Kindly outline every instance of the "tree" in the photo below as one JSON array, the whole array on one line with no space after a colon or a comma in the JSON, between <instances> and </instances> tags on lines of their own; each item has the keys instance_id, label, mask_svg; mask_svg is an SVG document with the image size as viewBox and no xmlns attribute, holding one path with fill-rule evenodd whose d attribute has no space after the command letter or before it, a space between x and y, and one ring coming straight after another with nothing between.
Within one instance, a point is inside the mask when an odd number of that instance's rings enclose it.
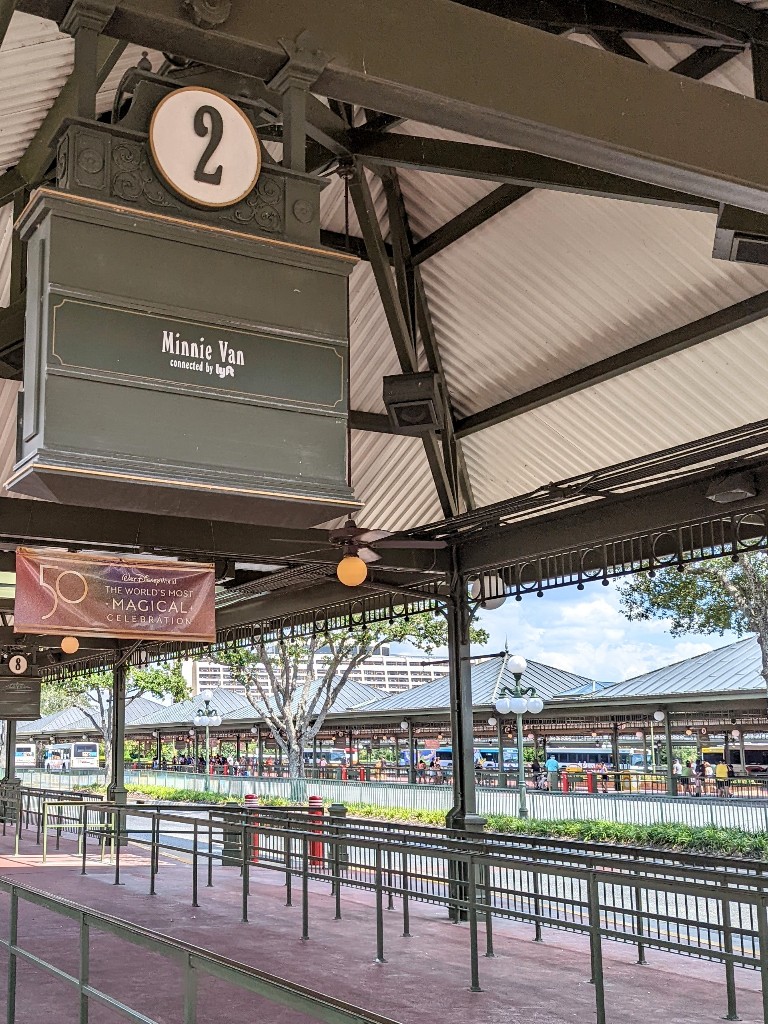
<instances>
[{"instance_id":1,"label":"tree","mask_svg":"<svg viewBox=\"0 0 768 1024\"><path fill-rule=\"evenodd\" d=\"M113 694L111 673L91 673L46 684L47 701L52 705L49 710L60 710L66 707L77 707L92 724L103 740L107 767L111 764L113 733ZM130 669L126 689L126 707L139 697L147 695L162 697L169 696L176 702L186 699L189 695L188 686L182 674L180 665L177 661L174 665L152 666L142 669Z\"/></svg>"},{"instance_id":2,"label":"tree","mask_svg":"<svg viewBox=\"0 0 768 1024\"><path fill-rule=\"evenodd\" d=\"M229 665L237 682L244 687L249 701L266 724L279 748L287 758L289 777L293 780L304 780L304 751L318 734L330 709L339 696L355 668L380 650L383 644L410 641L427 654L447 643L447 629L445 617L422 613L388 623L374 623L339 632L323 632L311 638L286 640L221 651L214 657L221 663ZM472 628L470 638L474 643L484 643L489 638L483 629ZM304 787L302 782L292 788L295 800L303 797ZM261 667L266 671L267 681L262 679L257 670ZM299 679L299 669L306 666L304 679Z\"/></svg>"},{"instance_id":3,"label":"tree","mask_svg":"<svg viewBox=\"0 0 768 1024\"><path fill-rule=\"evenodd\" d=\"M714 559L688 566L658 570L652 575L639 576L619 588L622 611L632 620L668 619L672 636L688 633L714 634L732 630L738 635L755 632L761 652L763 678L768 685L768 556L757 551L739 555L737 563L727 558Z\"/></svg>"}]
</instances>

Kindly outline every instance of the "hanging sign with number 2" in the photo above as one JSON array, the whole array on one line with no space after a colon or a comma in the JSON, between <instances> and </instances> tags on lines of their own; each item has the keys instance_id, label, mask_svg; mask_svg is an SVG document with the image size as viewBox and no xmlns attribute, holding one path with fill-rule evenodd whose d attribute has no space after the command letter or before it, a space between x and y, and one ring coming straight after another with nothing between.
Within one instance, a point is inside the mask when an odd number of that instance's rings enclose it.
<instances>
[{"instance_id":1,"label":"hanging sign with number 2","mask_svg":"<svg viewBox=\"0 0 768 1024\"><path fill-rule=\"evenodd\" d=\"M187 87L170 92L156 107L150 123L149 142L152 161L158 173L179 197L195 206L219 208L235 205L248 195L257 181L261 166L260 144L255 130L244 111L228 98L211 90L198 87Z\"/></svg>"},{"instance_id":2,"label":"hanging sign with number 2","mask_svg":"<svg viewBox=\"0 0 768 1024\"><path fill-rule=\"evenodd\" d=\"M83 554L57 553L18 548L16 558L16 587L14 611L14 630L20 633L111 637L115 638L180 639L211 641L215 640L214 567L207 564L125 559Z\"/></svg>"}]
</instances>

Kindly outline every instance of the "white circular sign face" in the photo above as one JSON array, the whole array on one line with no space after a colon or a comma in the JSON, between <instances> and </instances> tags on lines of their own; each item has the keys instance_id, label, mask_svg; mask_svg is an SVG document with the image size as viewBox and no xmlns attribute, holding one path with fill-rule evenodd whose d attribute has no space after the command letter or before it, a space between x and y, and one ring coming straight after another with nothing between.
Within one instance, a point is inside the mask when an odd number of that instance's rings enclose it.
<instances>
[{"instance_id":1,"label":"white circular sign face","mask_svg":"<svg viewBox=\"0 0 768 1024\"><path fill-rule=\"evenodd\" d=\"M22 655L12 655L9 659L8 665L11 672L15 675L20 675L26 673L28 666L28 660Z\"/></svg>"},{"instance_id":2,"label":"white circular sign face","mask_svg":"<svg viewBox=\"0 0 768 1024\"><path fill-rule=\"evenodd\" d=\"M261 167L261 155L257 134L243 111L228 98L208 89L197 87L186 87L171 92L156 107L150 123L149 138L152 160L159 174L180 197L195 205L218 208L234 205L246 196L256 183Z\"/></svg>"}]
</instances>

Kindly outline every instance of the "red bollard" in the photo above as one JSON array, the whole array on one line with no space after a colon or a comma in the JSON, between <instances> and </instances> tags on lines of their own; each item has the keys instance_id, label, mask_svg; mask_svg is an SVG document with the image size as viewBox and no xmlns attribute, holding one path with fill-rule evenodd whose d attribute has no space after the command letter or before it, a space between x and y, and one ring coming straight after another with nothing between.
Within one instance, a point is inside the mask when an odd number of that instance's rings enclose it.
<instances>
[{"instance_id":1,"label":"red bollard","mask_svg":"<svg viewBox=\"0 0 768 1024\"><path fill-rule=\"evenodd\" d=\"M258 797L254 794L246 794L245 799L245 808L248 813L247 818L249 825L255 825L258 816L254 812L258 807ZM258 832L254 830L251 836L251 855L250 862L254 864L258 863L259 853L259 841Z\"/></svg>"},{"instance_id":2,"label":"red bollard","mask_svg":"<svg viewBox=\"0 0 768 1024\"><path fill-rule=\"evenodd\" d=\"M596 774L592 770L586 774L587 785L587 789L588 793L593 794L597 794L597 778Z\"/></svg>"},{"instance_id":3,"label":"red bollard","mask_svg":"<svg viewBox=\"0 0 768 1024\"><path fill-rule=\"evenodd\" d=\"M223 767L223 774L226 776L230 775L229 774L229 766L228 762L225 761Z\"/></svg>"},{"instance_id":4,"label":"red bollard","mask_svg":"<svg viewBox=\"0 0 768 1024\"><path fill-rule=\"evenodd\" d=\"M360 767L359 772L359 781L363 782L366 781L366 776L365 769L364 767Z\"/></svg>"},{"instance_id":5,"label":"red bollard","mask_svg":"<svg viewBox=\"0 0 768 1024\"><path fill-rule=\"evenodd\" d=\"M348 781L348 770L346 765L342 765L341 772L341 777L342 781Z\"/></svg>"},{"instance_id":6,"label":"red bollard","mask_svg":"<svg viewBox=\"0 0 768 1024\"><path fill-rule=\"evenodd\" d=\"M568 773L564 771L561 776L561 792L565 793L569 792L570 788L570 781Z\"/></svg>"},{"instance_id":7,"label":"red bollard","mask_svg":"<svg viewBox=\"0 0 768 1024\"><path fill-rule=\"evenodd\" d=\"M309 857L311 865L318 865L322 864L323 856L323 843L321 839L311 839L309 845ZM323 817L324 813L323 799L319 796L309 796L309 817L315 819ZM311 830L316 833L322 833L322 823L314 823Z\"/></svg>"}]
</instances>

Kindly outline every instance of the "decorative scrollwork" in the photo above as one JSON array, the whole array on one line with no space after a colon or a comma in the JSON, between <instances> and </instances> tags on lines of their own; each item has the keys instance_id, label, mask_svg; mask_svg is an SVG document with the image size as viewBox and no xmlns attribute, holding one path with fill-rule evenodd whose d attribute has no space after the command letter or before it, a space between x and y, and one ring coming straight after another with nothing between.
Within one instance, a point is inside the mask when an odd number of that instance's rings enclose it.
<instances>
[{"instance_id":1,"label":"decorative scrollwork","mask_svg":"<svg viewBox=\"0 0 768 1024\"><path fill-rule=\"evenodd\" d=\"M143 183L138 172L121 171L114 175L112 182L112 192L118 197L124 200L134 202L141 196L143 189Z\"/></svg>"},{"instance_id":2,"label":"decorative scrollwork","mask_svg":"<svg viewBox=\"0 0 768 1024\"><path fill-rule=\"evenodd\" d=\"M283 232L283 215L280 207L284 193L283 187L280 181L268 176L260 178L256 188L240 203L235 207L231 214L231 218L240 224L254 223L261 230L272 234Z\"/></svg>"}]
</instances>

